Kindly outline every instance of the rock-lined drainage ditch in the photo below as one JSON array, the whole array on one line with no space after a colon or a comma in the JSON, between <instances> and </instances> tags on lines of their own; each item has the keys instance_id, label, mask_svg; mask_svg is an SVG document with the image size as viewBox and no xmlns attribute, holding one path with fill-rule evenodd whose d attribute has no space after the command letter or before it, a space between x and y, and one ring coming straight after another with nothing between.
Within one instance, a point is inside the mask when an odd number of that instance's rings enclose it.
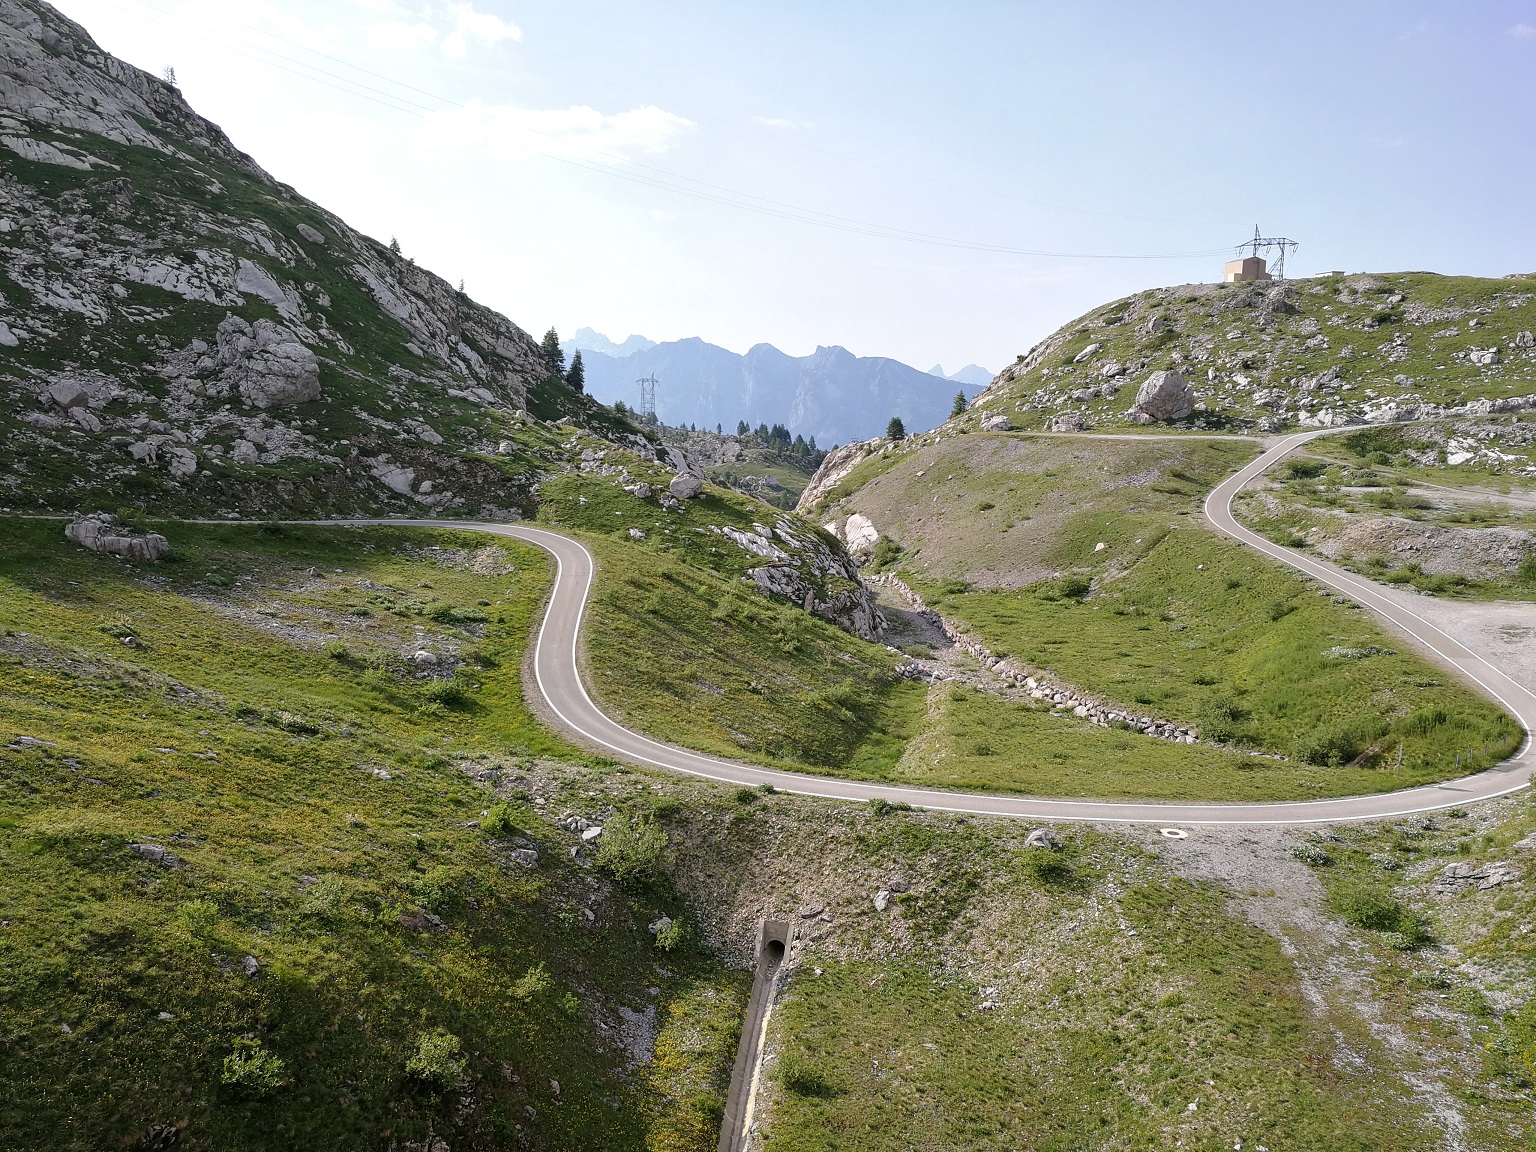
<instances>
[{"instance_id":1,"label":"rock-lined drainage ditch","mask_svg":"<svg viewBox=\"0 0 1536 1152\"><path fill-rule=\"evenodd\" d=\"M1232 746L1212 740L1200 741L1197 728L1115 708L1061 683L1041 670L1024 666L1009 658L998 658L983 644L966 633L960 623L933 611L911 587L897 577L886 574L864 575L865 582L890 589L927 623L942 633L948 642L977 661L981 669L980 676L952 667L939 660L910 657L897 669L897 674L910 679L932 682L955 681L986 691L1010 690L1031 699L1049 703L1056 711L1070 714L1102 728L1118 727L1157 739L1222 748ZM1285 757L1243 748L1246 754L1281 760ZM1002 684L987 680L988 675Z\"/></svg>"}]
</instances>

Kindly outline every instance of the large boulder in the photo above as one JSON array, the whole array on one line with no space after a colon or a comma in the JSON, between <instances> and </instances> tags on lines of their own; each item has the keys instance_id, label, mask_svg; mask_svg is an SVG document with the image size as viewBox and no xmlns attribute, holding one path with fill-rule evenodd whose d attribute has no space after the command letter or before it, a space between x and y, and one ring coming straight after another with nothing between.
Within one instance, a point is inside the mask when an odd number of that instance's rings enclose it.
<instances>
[{"instance_id":1,"label":"large boulder","mask_svg":"<svg viewBox=\"0 0 1536 1152\"><path fill-rule=\"evenodd\" d=\"M41 396L43 403L53 405L63 411L82 408L88 403L88 392L78 383L67 378L54 381L44 390Z\"/></svg>"},{"instance_id":2,"label":"large boulder","mask_svg":"<svg viewBox=\"0 0 1536 1152\"><path fill-rule=\"evenodd\" d=\"M1010 417L1002 413L995 413L984 416L981 422L981 430L989 432L1005 432L1014 430Z\"/></svg>"},{"instance_id":3,"label":"large boulder","mask_svg":"<svg viewBox=\"0 0 1536 1152\"><path fill-rule=\"evenodd\" d=\"M1048 420L1045 431L1058 432L1081 432L1087 429L1087 421L1082 413L1073 411L1063 411L1055 414Z\"/></svg>"},{"instance_id":4,"label":"large boulder","mask_svg":"<svg viewBox=\"0 0 1536 1152\"><path fill-rule=\"evenodd\" d=\"M669 485L669 493L679 499L691 499L700 495L703 490L703 482L699 477L684 473L674 477Z\"/></svg>"},{"instance_id":5,"label":"large boulder","mask_svg":"<svg viewBox=\"0 0 1536 1152\"><path fill-rule=\"evenodd\" d=\"M1130 418L1139 423L1149 423L1155 421L1173 421L1187 418L1194 413L1195 397L1193 389L1181 374L1175 371L1157 371L1152 373L1140 387L1135 401L1129 411Z\"/></svg>"},{"instance_id":6,"label":"large boulder","mask_svg":"<svg viewBox=\"0 0 1536 1152\"><path fill-rule=\"evenodd\" d=\"M315 400L320 397L319 364L316 355L289 330L269 320L259 319L253 326L241 317L230 315L217 328L217 361L223 368L220 379L237 390L246 403L261 409L291 406Z\"/></svg>"},{"instance_id":7,"label":"large boulder","mask_svg":"<svg viewBox=\"0 0 1536 1152\"><path fill-rule=\"evenodd\" d=\"M130 560L151 562L161 559L169 550L169 543L164 536L152 533L134 535L121 527L114 516L106 513L96 513L78 517L65 527L66 538L88 549Z\"/></svg>"}]
</instances>

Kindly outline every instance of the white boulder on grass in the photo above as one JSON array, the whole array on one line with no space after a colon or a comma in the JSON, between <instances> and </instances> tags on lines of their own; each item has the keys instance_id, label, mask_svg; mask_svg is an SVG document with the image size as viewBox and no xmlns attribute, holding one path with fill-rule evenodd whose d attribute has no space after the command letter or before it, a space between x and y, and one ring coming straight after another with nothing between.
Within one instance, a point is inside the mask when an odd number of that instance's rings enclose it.
<instances>
[{"instance_id":1,"label":"white boulder on grass","mask_svg":"<svg viewBox=\"0 0 1536 1152\"><path fill-rule=\"evenodd\" d=\"M169 543L164 536L153 533L135 535L120 527L115 517L105 513L95 513L77 518L65 527L66 538L91 550L131 560L147 562L157 561L169 551Z\"/></svg>"},{"instance_id":2,"label":"white boulder on grass","mask_svg":"<svg viewBox=\"0 0 1536 1152\"><path fill-rule=\"evenodd\" d=\"M1138 390L1136 399L1129 411L1130 418L1138 423L1183 420L1193 414L1195 406L1194 391L1186 379L1177 371L1156 371L1151 374Z\"/></svg>"},{"instance_id":3,"label":"white boulder on grass","mask_svg":"<svg viewBox=\"0 0 1536 1152\"><path fill-rule=\"evenodd\" d=\"M703 482L699 477L684 473L674 477L668 486L670 494L679 499L692 499L697 497L703 492Z\"/></svg>"}]
</instances>

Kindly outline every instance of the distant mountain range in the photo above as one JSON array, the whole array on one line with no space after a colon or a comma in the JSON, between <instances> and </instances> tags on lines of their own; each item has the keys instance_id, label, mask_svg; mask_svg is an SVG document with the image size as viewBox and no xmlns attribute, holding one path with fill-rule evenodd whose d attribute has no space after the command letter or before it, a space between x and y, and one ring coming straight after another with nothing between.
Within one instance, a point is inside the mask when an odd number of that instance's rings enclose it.
<instances>
[{"instance_id":1,"label":"distant mountain range","mask_svg":"<svg viewBox=\"0 0 1536 1152\"><path fill-rule=\"evenodd\" d=\"M977 364L970 364L952 374L946 374L941 364L937 364L928 370L929 374L950 381L985 388L991 381L995 374Z\"/></svg>"},{"instance_id":2,"label":"distant mountain range","mask_svg":"<svg viewBox=\"0 0 1536 1152\"><path fill-rule=\"evenodd\" d=\"M811 356L793 357L768 344L755 345L744 356L696 338L656 343L634 334L617 343L587 327L562 345L568 362L573 351L582 350L587 393L604 403L638 404L638 379L655 375L657 416L666 425L734 429L739 421L785 425L792 433L813 437L823 447L882 435L891 416L900 416L909 432L937 426L948 417L956 390L972 397L991 381L992 374L973 364L949 377L939 369L927 373L890 358L856 356L842 347L819 347Z\"/></svg>"}]
</instances>

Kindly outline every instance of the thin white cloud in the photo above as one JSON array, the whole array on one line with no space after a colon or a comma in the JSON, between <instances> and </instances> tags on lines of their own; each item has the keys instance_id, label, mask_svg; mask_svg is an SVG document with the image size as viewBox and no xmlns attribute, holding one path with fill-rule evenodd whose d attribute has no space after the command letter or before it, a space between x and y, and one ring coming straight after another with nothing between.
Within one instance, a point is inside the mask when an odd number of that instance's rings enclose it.
<instances>
[{"instance_id":1,"label":"thin white cloud","mask_svg":"<svg viewBox=\"0 0 1536 1152\"><path fill-rule=\"evenodd\" d=\"M1536 38L1536 27L1528 24L1520 23L1511 27L1508 31L1508 35L1519 38Z\"/></svg>"},{"instance_id":2,"label":"thin white cloud","mask_svg":"<svg viewBox=\"0 0 1536 1152\"><path fill-rule=\"evenodd\" d=\"M419 50L435 42L439 36L438 30L425 22L384 21L369 25L365 31L366 42L372 50L384 53L395 53Z\"/></svg>"},{"instance_id":3,"label":"thin white cloud","mask_svg":"<svg viewBox=\"0 0 1536 1152\"><path fill-rule=\"evenodd\" d=\"M769 128L778 129L807 128L809 124L790 119L760 116L752 117L756 123Z\"/></svg>"},{"instance_id":4,"label":"thin white cloud","mask_svg":"<svg viewBox=\"0 0 1536 1152\"><path fill-rule=\"evenodd\" d=\"M465 107L432 114L424 123L420 136L423 149L467 159L475 155L508 162L546 155L590 160L609 161L639 153L661 153L695 126L691 121L651 105L613 114L604 114L588 106L541 110L498 105L471 104Z\"/></svg>"},{"instance_id":5,"label":"thin white cloud","mask_svg":"<svg viewBox=\"0 0 1536 1152\"><path fill-rule=\"evenodd\" d=\"M465 56L472 41L493 47L505 41L521 41L522 31L517 25L494 14L477 11L471 2L447 4L445 12L453 24L452 30L444 37L441 48L445 55L456 58Z\"/></svg>"}]
</instances>

